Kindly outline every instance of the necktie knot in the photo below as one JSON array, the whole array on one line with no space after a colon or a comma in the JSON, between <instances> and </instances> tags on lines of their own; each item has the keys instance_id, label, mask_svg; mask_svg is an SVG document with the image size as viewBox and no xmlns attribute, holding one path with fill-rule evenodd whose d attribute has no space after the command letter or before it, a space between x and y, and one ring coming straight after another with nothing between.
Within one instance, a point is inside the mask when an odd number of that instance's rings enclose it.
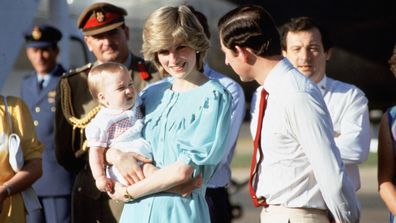
<instances>
[{"instance_id":1,"label":"necktie knot","mask_svg":"<svg viewBox=\"0 0 396 223\"><path fill-rule=\"evenodd\" d=\"M44 79L42 79L38 81L38 86L40 91L43 89L44 85Z\"/></svg>"}]
</instances>

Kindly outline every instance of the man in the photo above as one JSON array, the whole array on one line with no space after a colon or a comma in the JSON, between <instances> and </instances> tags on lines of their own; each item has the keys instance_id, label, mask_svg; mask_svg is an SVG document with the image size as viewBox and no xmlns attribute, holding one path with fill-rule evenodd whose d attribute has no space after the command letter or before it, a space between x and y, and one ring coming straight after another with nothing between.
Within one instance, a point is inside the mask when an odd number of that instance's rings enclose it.
<instances>
[{"instance_id":1,"label":"man","mask_svg":"<svg viewBox=\"0 0 396 223\"><path fill-rule=\"evenodd\" d=\"M255 149L259 154L254 153L252 165L250 186L253 201L256 206L264 206L260 216L261 222L275 222L279 223L298 222L310 223L315 222L329 222L327 208L338 222L348 223L359 221L360 210L352 184L346 175L338 149L334 142L331 119L319 90L313 83L292 66L288 60L281 55L280 36L270 14L259 6L249 5L239 7L229 12L221 18L218 24L222 50L225 54L225 63L231 66L240 77L242 81L249 81L256 80L261 86L260 103L256 108L259 112L253 111L252 125L255 132ZM256 164L255 158L259 159Z\"/></svg>"},{"instance_id":2,"label":"man","mask_svg":"<svg viewBox=\"0 0 396 223\"><path fill-rule=\"evenodd\" d=\"M367 103L369 103L363 92L358 88L352 85L327 77L326 72L326 62L330 59L332 46L329 37L324 29L310 18L306 17L293 18L283 26L282 39L282 49L283 53L298 70L317 84L321 92L330 114L334 129L334 136L335 142L340 151L343 162L356 191L361 187L358 165L367 160L369 152L370 142L370 127Z\"/></svg>"},{"instance_id":3,"label":"man","mask_svg":"<svg viewBox=\"0 0 396 223\"><path fill-rule=\"evenodd\" d=\"M57 57L59 53L58 42L62 37L61 31L53 27L44 24L39 26L35 26L32 31L25 35L26 43L26 54L35 71L25 77L22 83L21 90L21 97L27 104L32 115L38 138L45 146L42 158L43 176L33 184L43 209L39 211L32 213L28 216L28 223L40 223L44 222L51 223L70 223L71 190L74 176L57 163L55 156L54 134L55 112L55 98L56 94L55 89L58 82L61 76L65 71L61 64L57 63Z\"/></svg>"},{"instance_id":4,"label":"man","mask_svg":"<svg viewBox=\"0 0 396 223\"><path fill-rule=\"evenodd\" d=\"M129 39L129 30L125 23L125 17L127 13L124 9L108 3L95 3L84 10L78 18L77 25L83 32L85 41L89 49L98 58L96 62L70 71L63 76L60 82L56 108L56 132L55 137L58 162L71 172L77 174L73 189L72 216L72 222L117 222L120 216L123 205L109 199L108 195L97 190L91 171L89 167L87 149L85 142L84 129L91 119L95 116L99 109L98 103L90 96L87 85L87 74L94 65L110 61L122 63L130 69L135 88L139 91L149 83L158 80L159 76L141 59L129 51L127 43ZM141 179L141 174L138 179L134 176L125 176L129 182L133 182L133 178L137 180ZM134 165L135 169L139 165Z\"/></svg>"},{"instance_id":5,"label":"man","mask_svg":"<svg viewBox=\"0 0 396 223\"><path fill-rule=\"evenodd\" d=\"M231 171L230 167L240 129L242 123L245 115L245 96L242 87L237 82L214 70L206 64L204 68L204 73L211 79L217 80L232 94L232 103L231 124L229 130L229 134L227 138L227 143L224 149L226 151L223 159L219 165L213 176L208 183L205 197L208 204L211 221L213 223L230 223L232 219L232 209L227 188L230 183L231 177ZM209 40L211 36L206 16L202 13L196 10L191 5L190 8L192 12L193 12L203 27L206 35Z\"/></svg>"}]
</instances>

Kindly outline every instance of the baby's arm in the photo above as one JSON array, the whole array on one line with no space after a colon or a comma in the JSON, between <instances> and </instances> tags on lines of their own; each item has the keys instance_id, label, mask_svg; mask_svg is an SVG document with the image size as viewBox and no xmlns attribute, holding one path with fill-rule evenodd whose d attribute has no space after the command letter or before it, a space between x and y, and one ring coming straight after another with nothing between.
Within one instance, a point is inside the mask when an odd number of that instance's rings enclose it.
<instances>
[{"instance_id":1,"label":"baby's arm","mask_svg":"<svg viewBox=\"0 0 396 223\"><path fill-rule=\"evenodd\" d=\"M89 162L93 176L95 180L96 186L100 191L105 192L109 192L113 191L113 183L110 179L106 177L105 170L105 166L106 166L104 157L105 151L106 149L102 147L91 147L89 151Z\"/></svg>"}]
</instances>

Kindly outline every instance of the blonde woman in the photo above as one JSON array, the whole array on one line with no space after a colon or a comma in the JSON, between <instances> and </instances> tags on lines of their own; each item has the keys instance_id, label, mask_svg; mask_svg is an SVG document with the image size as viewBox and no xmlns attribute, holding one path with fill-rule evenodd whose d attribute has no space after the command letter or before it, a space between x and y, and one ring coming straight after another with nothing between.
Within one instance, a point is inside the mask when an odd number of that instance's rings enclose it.
<instances>
[{"instance_id":1,"label":"blonde woman","mask_svg":"<svg viewBox=\"0 0 396 223\"><path fill-rule=\"evenodd\" d=\"M164 81L154 84L143 92L141 96L145 112L143 135L152 147L154 163L159 170L139 182L127 187L116 185L113 198L124 201L131 200L124 207L120 222L211 222L204 194L206 189L206 184L223 157L224 147L230 121L231 98L228 92L216 81L208 79L203 73L203 60L209 47L209 42L200 23L187 6L182 5L178 7L162 7L151 14L145 23L143 37L143 52L146 60L152 61L163 75L171 75L170 81ZM203 183L201 187L194 190L187 197L168 192L164 192L189 181L198 175L202 176ZM120 152L111 148L107 157L109 162L114 163L119 159Z\"/></svg>"},{"instance_id":2,"label":"blonde woman","mask_svg":"<svg viewBox=\"0 0 396 223\"><path fill-rule=\"evenodd\" d=\"M0 96L0 139L1 143L0 152L0 223L22 223L26 222L26 211L22 197L21 192L31 186L37 179L41 177L42 172L41 159L41 154L44 146L37 140L35 130L30 112L25 104L21 99L14 97L7 97L7 110L9 111L12 124L13 131L11 130L11 126L7 115L4 97ZM8 135L13 132L17 134L21 140L21 144L20 145L23 152L24 164L23 168L15 174L9 162L8 144L6 142Z\"/></svg>"}]
</instances>

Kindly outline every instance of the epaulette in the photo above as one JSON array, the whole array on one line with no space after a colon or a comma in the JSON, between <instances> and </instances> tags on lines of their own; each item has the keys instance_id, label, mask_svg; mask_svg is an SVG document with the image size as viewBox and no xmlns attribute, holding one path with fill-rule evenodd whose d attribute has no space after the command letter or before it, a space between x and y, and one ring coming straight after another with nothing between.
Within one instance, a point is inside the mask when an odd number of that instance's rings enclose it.
<instances>
[{"instance_id":1,"label":"epaulette","mask_svg":"<svg viewBox=\"0 0 396 223\"><path fill-rule=\"evenodd\" d=\"M23 80L25 80L31 78L31 77L37 75L33 73L33 72L28 74L24 76L23 75Z\"/></svg>"},{"instance_id":2,"label":"epaulette","mask_svg":"<svg viewBox=\"0 0 396 223\"><path fill-rule=\"evenodd\" d=\"M91 69L93 67L93 63L89 63L85 65L84 66L73 69L71 69L63 74L62 77L64 78L69 77L84 71Z\"/></svg>"}]
</instances>

